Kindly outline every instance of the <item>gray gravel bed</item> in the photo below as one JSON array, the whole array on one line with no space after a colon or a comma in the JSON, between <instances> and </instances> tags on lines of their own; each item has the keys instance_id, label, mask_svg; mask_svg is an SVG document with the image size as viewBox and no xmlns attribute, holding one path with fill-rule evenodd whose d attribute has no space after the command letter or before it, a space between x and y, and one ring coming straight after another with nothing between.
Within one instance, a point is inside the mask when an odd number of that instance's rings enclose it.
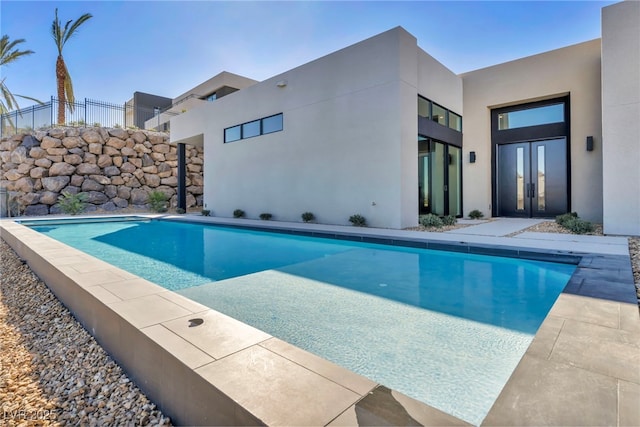
<instances>
[{"instance_id":1,"label":"gray gravel bed","mask_svg":"<svg viewBox=\"0 0 640 427\"><path fill-rule=\"evenodd\" d=\"M93 338L5 242L0 240L0 426L50 425L87 425L91 426L170 425L171 423L126 375Z\"/></svg>"},{"instance_id":2,"label":"gray gravel bed","mask_svg":"<svg viewBox=\"0 0 640 427\"><path fill-rule=\"evenodd\" d=\"M638 298L640 305L640 237L629 237L629 249L630 253L635 285Z\"/></svg>"}]
</instances>

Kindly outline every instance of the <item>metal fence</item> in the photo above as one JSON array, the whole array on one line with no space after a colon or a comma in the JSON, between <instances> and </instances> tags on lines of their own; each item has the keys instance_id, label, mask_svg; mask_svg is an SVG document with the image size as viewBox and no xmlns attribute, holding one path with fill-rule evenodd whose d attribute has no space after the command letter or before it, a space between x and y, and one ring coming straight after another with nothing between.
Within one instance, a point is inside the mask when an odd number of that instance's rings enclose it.
<instances>
[{"instance_id":1,"label":"metal fence","mask_svg":"<svg viewBox=\"0 0 640 427\"><path fill-rule=\"evenodd\" d=\"M116 104L84 98L84 102L73 102L73 108L66 103L64 105L55 97L51 97L51 100L43 104L36 105L7 113L0 116L0 137L8 136L29 131L49 128L55 126L85 127L90 126L113 127L132 127L136 125L138 113L144 116L150 116L149 112L137 112L135 106L128 104ZM58 108L65 108L65 123L58 123Z\"/></svg>"}]
</instances>

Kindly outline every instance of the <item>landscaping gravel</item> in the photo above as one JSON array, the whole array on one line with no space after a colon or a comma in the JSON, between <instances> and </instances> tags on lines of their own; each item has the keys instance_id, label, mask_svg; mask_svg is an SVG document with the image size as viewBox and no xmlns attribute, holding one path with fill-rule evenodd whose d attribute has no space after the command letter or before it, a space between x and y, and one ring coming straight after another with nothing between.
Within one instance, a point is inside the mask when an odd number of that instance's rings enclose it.
<instances>
[{"instance_id":1,"label":"landscaping gravel","mask_svg":"<svg viewBox=\"0 0 640 427\"><path fill-rule=\"evenodd\" d=\"M0 426L61 425L118 426L141 425L170 425L170 419L162 414L156 407L127 377L122 370L37 277L4 241L0 240Z\"/></svg>"},{"instance_id":2,"label":"landscaping gravel","mask_svg":"<svg viewBox=\"0 0 640 427\"><path fill-rule=\"evenodd\" d=\"M630 253L636 291L640 305L640 237L633 237L629 239L629 249Z\"/></svg>"}]
</instances>

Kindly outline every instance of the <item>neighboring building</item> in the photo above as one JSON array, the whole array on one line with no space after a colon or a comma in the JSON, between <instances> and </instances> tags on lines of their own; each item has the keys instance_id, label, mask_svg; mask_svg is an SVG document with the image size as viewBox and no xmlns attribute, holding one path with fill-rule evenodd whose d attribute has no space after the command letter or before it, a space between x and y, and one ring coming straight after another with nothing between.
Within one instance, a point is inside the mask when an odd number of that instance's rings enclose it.
<instances>
[{"instance_id":1,"label":"neighboring building","mask_svg":"<svg viewBox=\"0 0 640 427\"><path fill-rule=\"evenodd\" d=\"M227 95L255 84L257 81L228 72L222 72L217 75L177 97L172 100L167 98L168 102L147 118L141 127L145 129L153 129L163 131L168 131L171 118L210 102L217 100Z\"/></svg>"},{"instance_id":2,"label":"neighboring building","mask_svg":"<svg viewBox=\"0 0 640 427\"><path fill-rule=\"evenodd\" d=\"M145 129L145 122L150 119L159 114L160 111L170 108L172 104L172 99L156 95L140 92L134 92L133 98L126 102L126 112L127 116L126 121L126 125L132 125L141 129Z\"/></svg>"},{"instance_id":3,"label":"neighboring building","mask_svg":"<svg viewBox=\"0 0 640 427\"><path fill-rule=\"evenodd\" d=\"M575 210L585 219L604 223L604 233L640 235L640 51L640 2L627 1L603 8L602 38L459 75L455 74L418 47L416 38L399 27L245 88L220 101L202 106L171 120L171 141L205 146L204 203L216 216L231 216L234 209L243 209L250 218L267 211L279 220L299 221L301 212L312 211L321 223L347 224L350 214L362 214L371 226L397 228L415 226L421 213L462 216L476 208L488 216L525 217L549 217Z\"/></svg>"}]
</instances>

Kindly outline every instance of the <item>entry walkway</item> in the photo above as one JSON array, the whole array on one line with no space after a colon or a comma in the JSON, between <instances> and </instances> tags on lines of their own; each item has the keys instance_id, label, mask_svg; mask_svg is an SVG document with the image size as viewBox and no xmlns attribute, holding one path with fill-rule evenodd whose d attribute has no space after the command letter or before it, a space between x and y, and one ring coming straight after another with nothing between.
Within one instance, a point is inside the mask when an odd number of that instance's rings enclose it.
<instances>
[{"instance_id":1,"label":"entry walkway","mask_svg":"<svg viewBox=\"0 0 640 427\"><path fill-rule=\"evenodd\" d=\"M501 237L502 236L507 236L513 233L521 231L527 228L545 221L544 219L503 218L499 218L491 221L487 221L474 225L449 231L446 233L457 234L472 235ZM480 221L466 220L459 220L458 224L475 223Z\"/></svg>"},{"instance_id":2,"label":"entry walkway","mask_svg":"<svg viewBox=\"0 0 640 427\"><path fill-rule=\"evenodd\" d=\"M536 249L575 251L596 254L623 255L628 254L628 242L627 237L582 235L539 232L524 232L514 235L516 233L548 220L540 219L497 218L490 221L459 220L458 224L465 224L474 223L475 225L448 231L436 236L431 233L431 239L448 240L459 240L471 243L480 243Z\"/></svg>"}]
</instances>

